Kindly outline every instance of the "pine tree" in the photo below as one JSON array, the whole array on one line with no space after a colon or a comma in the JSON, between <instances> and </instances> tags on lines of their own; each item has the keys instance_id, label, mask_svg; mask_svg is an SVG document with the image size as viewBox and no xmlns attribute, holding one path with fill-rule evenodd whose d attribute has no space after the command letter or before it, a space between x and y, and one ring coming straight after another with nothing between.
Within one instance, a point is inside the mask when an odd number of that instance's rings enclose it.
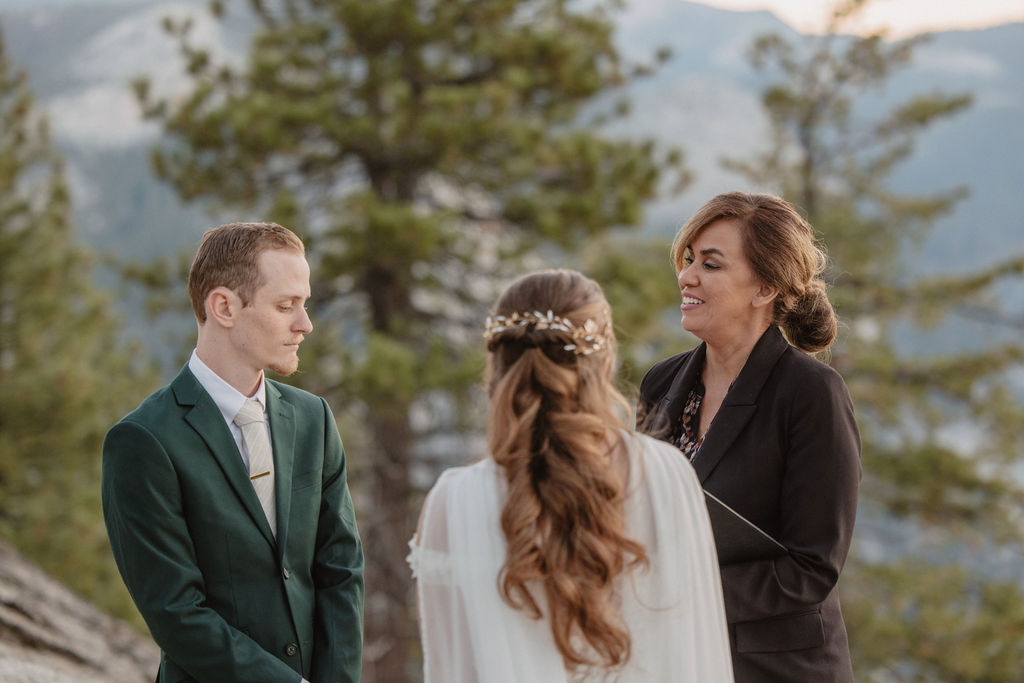
<instances>
[{"instance_id":1,"label":"pine tree","mask_svg":"<svg viewBox=\"0 0 1024 683\"><path fill-rule=\"evenodd\" d=\"M0 387L0 534L63 582L124 618L136 615L112 561L101 516L99 496L101 442L106 429L128 408L138 384L153 380L119 339L119 324L111 312L109 301L93 283L92 257L76 243L70 220L69 197L61 162L50 141L46 119L37 111L24 72L15 68L6 55L0 33Z\"/></svg>"},{"instance_id":2,"label":"pine tree","mask_svg":"<svg viewBox=\"0 0 1024 683\"><path fill-rule=\"evenodd\" d=\"M395 683L415 675L415 608L405 556L415 526L419 495L441 466L480 456L480 441L457 436L481 427L479 381L483 363L480 335L485 311L500 287L527 268L567 261L617 226L636 224L663 174L682 171L678 152L656 150L651 142L608 138L597 130L602 117L624 112L615 92L633 73L612 46L611 3L594 2L579 10L565 0L284 0L248 3L259 23L245 67L215 65L208 52L189 43L188 23L167 22L168 31L179 36L195 88L181 101L154 97L146 79L135 84L146 113L162 124L168 139L154 153L155 169L185 198L258 213L308 234L315 263L313 312L316 331L306 343L299 383L328 397L340 417L367 554L365 679ZM227 4L215 1L214 12L223 15Z\"/></svg>"},{"instance_id":3,"label":"pine tree","mask_svg":"<svg viewBox=\"0 0 1024 683\"><path fill-rule=\"evenodd\" d=\"M727 165L761 187L771 188L799 206L823 237L833 263L831 297L844 324L830 361L847 379L857 409L863 438L863 479L859 531L841 586L858 676L864 680L1018 680L1024 643L1021 584L986 572L986 562L963 562L978 551L1024 556L1024 538L1019 523L1024 494L1018 472L1024 451L1021 428L1024 409L1004 373L1024 360L1024 348L1019 343L926 353L907 350L896 334L897 326L914 326L925 339L938 323L951 318L964 323L980 311L991 317L995 287L1024 273L1024 255L1010 256L978 272L947 272L940 276L915 274L913 255L935 220L948 212L965 191L962 187L916 197L890 190L889 174L912 153L915 137L929 126L970 106L969 95L937 93L911 95L876 119L864 116L863 100L880 92L893 72L909 64L921 38L888 43L882 33L859 38L840 34L843 27L866 3L862 0L839 3L827 33L791 41L774 34L758 37L751 51L753 65L774 80L764 91L763 104L774 134L769 150L753 161L729 161ZM908 547L887 547L879 557L866 551L880 542L868 534L893 531Z\"/></svg>"}]
</instances>

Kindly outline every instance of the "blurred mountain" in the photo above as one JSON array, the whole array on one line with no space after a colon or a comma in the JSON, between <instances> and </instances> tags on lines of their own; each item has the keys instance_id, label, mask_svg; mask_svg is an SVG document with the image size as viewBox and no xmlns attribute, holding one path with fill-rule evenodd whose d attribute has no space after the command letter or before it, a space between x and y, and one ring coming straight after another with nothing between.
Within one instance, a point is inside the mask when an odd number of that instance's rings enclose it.
<instances>
[{"instance_id":1,"label":"blurred mountain","mask_svg":"<svg viewBox=\"0 0 1024 683\"><path fill-rule=\"evenodd\" d=\"M160 128L143 120L129 84L133 78L147 75L158 93L184 92L187 88L176 46L160 27L164 17L193 17L193 37L200 44L211 45L216 56L240 60L245 53L250 25L243 16L221 24L207 12L205 0L127 0L120 4L106 0L79 0L74 4L57 6L46 3L32 9L0 13L0 20L10 57L28 71L32 87L48 115L58 148L65 156L73 194L76 226L85 241L95 248L132 258L171 255L194 244L211 221L198 205L185 206L168 186L156 180L150 170L150 150L157 140Z\"/></svg>"},{"instance_id":2,"label":"blurred mountain","mask_svg":"<svg viewBox=\"0 0 1024 683\"><path fill-rule=\"evenodd\" d=\"M1024 124L1024 22L983 30L944 33L918 51L915 69L900 74L891 85L898 91L943 89L973 93L974 104L965 114L946 121L922 137L916 154L894 180L909 190L965 184L972 194L959 205L955 214L940 224L925 250L926 260L941 268L975 265L1024 248L1024 208L1019 197L1024 184Z\"/></svg>"},{"instance_id":3,"label":"blurred mountain","mask_svg":"<svg viewBox=\"0 0 1024 683\"><path fill-rule=\"evenodd\" d=\"M222 58L243 60L252 23L237 11L224 24L211 19L204 0L50 0L16 9L18 0L8 0L0 6L0 19L11 56L29 72L32 84L49 114L60 149L66 155L75 199L76 225L90 245L129 257L171 254L192 245L213 220L197 206L183 206L169 188L152 178L148 159L159 130L141 120L128 84L134 76L148 75L160 92L180 92L185 86L175 48L159 27L164 15L193 16L195 43L213 46ZM893 179L901 190L926 192L967 185L972 193L952 215L942 220L921 252L917 268L933 270L979 266L1024 247L1024 211L1017 197L1024 186L1024 75L1024 23L988 29L939 33L918 51L914 66L898 74L873 106L880 107L895 98L936 89L973 92L976 103L966 112L922 134L914 156ZM768 130L759 102L760 81L745 59L752 37L769 30L792 36L794 31L768 12L729 12L681 0L655 13L631 12L620 27L619 43L627 58L646 61L660 45L670 47L674 56L660 70L631 86L632 113L627 123L615 126L616 133L649 136L683 147L697 178L685 194L657 201L648 210L647 230L667 235L702 202L715 193L743 186L743 181L719 168L722 156L748 157L766 145Z\"/></svg>"},{"instance_id":4,"label":"blurred mountain","mask_svg":"<svg viewBox=\"0 0 1024 683\"><path fill-rule=\"evenodd\" d=\"M910 95L938 90L972 93L975 103L965 112L935 126L919 137L914 155L893 178L897 190L911 192L933 192L966 185L971 193L950 216L941 221L921 253L921 267L928 269L961 269L986 264L1013 251L1024 250L1024 208L1016 198L1024 184L1024 124L1024 22L985 30L938 32L915 52L914 64L896 73L878 99L858 103L869 114ZM716 167L721 156L748 157L763 146L769 131L759 105L760 82L745 58L754 36L769 31L792 37L795 32L768 12L743 13L723 11L689 3L677 3L670 14L663 13L624 27L619 40L628 54L638 57L656 45L670 46L674 58L652 78L635 87L633 129L683 146L698 175L695 185L681 198L657 204L651 219L667 232L712 194L735 187L741 181Z\"/></svg>"}]
</instances>

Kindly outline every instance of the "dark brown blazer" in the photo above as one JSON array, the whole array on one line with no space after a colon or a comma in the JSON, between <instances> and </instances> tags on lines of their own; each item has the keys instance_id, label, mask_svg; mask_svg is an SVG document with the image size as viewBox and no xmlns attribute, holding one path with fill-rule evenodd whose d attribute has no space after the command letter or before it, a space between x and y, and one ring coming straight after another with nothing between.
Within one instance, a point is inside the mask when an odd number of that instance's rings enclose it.
<instances>
[{"instance_id":1,"label":"dark brown blazer","mask_svg":"<svg viewBox=\"0 0 1024 683\"><path fill-rule=\"evenodd\" d=\"M702 486L780 541L790 552L781 558L740 563L721 568L736 683L787 681L824 683L853 681L848 642L836 587L851 542L860 480L860 438L848 389L839 374L830 367L791 346L774 325L758 341L716 415L693 462ZM707 346L703 345L655 364L641 382L638 410L640 429L670 441L677 432L686 398L700 376Z\"/></svg>"}]
</instances>

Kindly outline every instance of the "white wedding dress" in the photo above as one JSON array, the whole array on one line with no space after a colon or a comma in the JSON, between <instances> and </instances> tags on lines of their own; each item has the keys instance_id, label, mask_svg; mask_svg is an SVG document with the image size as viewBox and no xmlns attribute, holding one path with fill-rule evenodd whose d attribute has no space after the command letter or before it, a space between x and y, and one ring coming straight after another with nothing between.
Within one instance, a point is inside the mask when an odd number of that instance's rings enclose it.
<instances>
[{"instance_id":1,"label":"white wedding dress","mask_svg":"<svg viewBox=\"0 0 1024 683\"><path fill-rule=\"evenodd\" d=\"M619 681L623 683L725 683L733 680L717 559L702 491L691 466L675 447L642 435L629 433L625 436L630 452L630 481L625 502L627 534L645 545L650 568L639 567L618 576L616 587L620 608L631 635L633 655L620 669L590 669L567 673L546 619L535 620L503 601L497 578L506 556L506 542L499 523L506 490L504 474L490 457L471 466L446 469L425 500L420 533L411 541L409 560L417 585L425 683L565 683L569 681Z\"/></svg>"}]
</instances>

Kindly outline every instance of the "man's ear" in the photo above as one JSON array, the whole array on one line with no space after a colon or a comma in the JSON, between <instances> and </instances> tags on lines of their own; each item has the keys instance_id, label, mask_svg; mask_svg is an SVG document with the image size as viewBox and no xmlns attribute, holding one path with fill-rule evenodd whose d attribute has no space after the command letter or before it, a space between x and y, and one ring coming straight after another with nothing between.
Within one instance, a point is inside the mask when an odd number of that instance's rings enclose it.
<instances>
[{"instance_id":1,"label":"man's ear","mask_svg":"<svg viewBox=\"0 0 1024 683\"><path fill-rule=\"evenodd\" d=\"M765 306L771 306L779 294L777 288L762 283L755 294L752 300L752 306L759 308Z\"/></svg>"},{"instance_id":2,"label":"man's ear","mask_svg":"<svg viewBox=\"0 0 1024 683\"><path fill-rule=\"evenodd\" d=\"M234 292L226 287L221 286L213 289L208 294L205 301L207 319L214 321L223 327L233 327L238 313L241 307L241 300Z\"/></svg>"}]
</instances>

